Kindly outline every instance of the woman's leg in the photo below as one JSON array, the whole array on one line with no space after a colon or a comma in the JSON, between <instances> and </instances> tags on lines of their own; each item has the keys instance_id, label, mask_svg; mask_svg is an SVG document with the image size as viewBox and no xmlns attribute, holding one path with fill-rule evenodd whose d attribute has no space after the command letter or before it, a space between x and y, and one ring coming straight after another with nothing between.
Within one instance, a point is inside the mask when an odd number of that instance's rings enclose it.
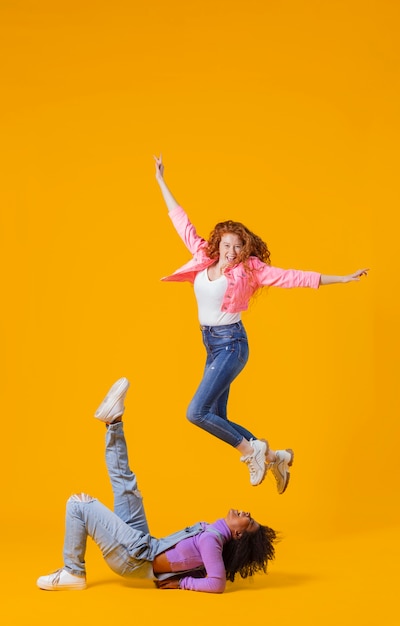
<instances>
[{"instance_id":1,"label":"woman's leg","mask_svg":"<svg viewBox=\"0 0 400 626\"><path fill-rule=\"evenodd\" d=\"M266 456L268 452L268 445L266 441L256 439L250 431L238 424L227 420L227 402L231 383L243 369L248 359L248 345L246 333L241 323L227 326L203 328L203 339L207 352L207 360L202 380L188 408L187 417L191 422L236 448L242 455L241 460L248 466L251 484L255 486L261 483L266 473Z\"/></svg>"},{"instance_id":2,"label":"woman's leg","mask_svg":"<svg viewBox=\"0 0 400 626\"><path fill-rule=\"evenodd\" d=\"M122 422L112 423L107 427L106 438L106 462L114 496L114 512L120 519L132 528L148 534L149 530L144 509L141 493L138 489L136 476L131 470L129 466L127 447Z\"/></svg>"},{"instance_id":3,"label":"woman's leg","mask_svg":"<svg viewBox=\"0 0 400 626\"><path fill-rule=\"evenodd\" d=\"M245 351L233 343L229 348L214 349L212 359L209 356L202 380L194 397L188 409L187 416L191 422L236 448L242 454L241 461L247 464L250 475L250 481L253 486L259 485L263 480L267 471L266 460L266 455L268 451L268 446L266 442L255 439L251 432L212 411L218 410L226 416L226 402L228 397L230 384L243 368L247 359L243 362L239 355Z\"/></svg>"},{"instance_id":4,"label":"woman's leg","mask_svg":"<svg viewBox=\"0 0 400 626\"><path fill-rule=\"evenodd\" d=\"M149 561L152 557L156 540L148 534L132 528L126 524L114 513L94 498L86 494L82 493L71 496L67 502L66 513L66 526L63 555L64 559L64 567L46 576L41 576L37 582L39 588L49 590L80 590L86 588L86 578L85 557L87 537L91 536L102 552L104 559L112 570L122 576L132 576L140 569L143 576L143 568L148 568L148 574L152 573L152 567Z\"/></svg>"},{"instance_id":5,"label":"woman's leg","mask_svg":"<svg viewBox=\"0 0 400 626\"><path fill-rule=\"evenodd\" d=\"M189 421L236 448L240 445L244 437L248 441L255 438L250 431L228 420L226 416L226 404L229 393L230 384L243 369L247 361L248 350L246 345L240 346L235 341L226 350L226 346L214 349L212 355L208 355L207 361L202 380L187 410L187 417ZM218 410L220 414L212 411Z\"/></svg>"},{"instance_id":6,"label":"woman's leg","mask_svg":"<svg viewBox=\"0 0 400 626\"><path fill-rule=\"evenodd\" d=\"M107 437L107 456L111 469L113 486L119 512L129 518L130 523L124 522L119 515L111 511L96 499L86 494L75 494L68 499L66 510L66 526L63 555L65 567L52 574L38 578L38 587L49 590L70 589L84 589L86 585L85 580L85 555L88 536L92 537L100 549L106 562L113 571L122 576L132 576L139 567L148 565L150 575L151 565L148 560L151 556L155 539L149 534L141 498L137 493L135 475L126 471L126 479L122 470L129 470L123 461L125 457L124 453L122 423L108 428ZM122 460L118 472L118 459ZM115 438L113 432L119 433Z\"/></svg>"},{"instance_id":7,"label":"woman's leg","mask_svg":"<svg viewBox=\"0 0 400 626\"><path fill-rule=\"evenodd\" d=\"M263 466L265 462L276 480L278 493L283 494L288 485L290 477L290 469L293 463L294 454L292 449L280 450L273 450L267 447L264 453L263 448L263 440L258 440L254 441L255 437L246 429L239 425L232 422L228 422L237 432L243 436L242 442L235 447L243 454L241 460L248 465L250 473L250 480L253 485L259 484L260 480L260 475L266 474ZM227 405L230 389L229 385L214 401L208 414L218 416L227 421ZM208 369L212 364L215 368L213 349L213 341L217 346L221 340L217 337L211 337L210 333L204 333L206 336L205 343L208 355L206 364L205 375ZM243 338L247 342L245 331L240 343L243 348ZM201 397L199 401L199 416L201 416ZM225 352L230 350L228 344L224 346ZM218 336L218 329L210 332ZM204 428L201 422L197 424ZM214 434L213 430L208 431ZM234 332L231 333L233 339ZM221 334L224 335L224 329ZM244 352L242 348L242 357ZM199 386L200 393L201 396L201 390Z\"/></svg>"},{"instance_id":8,"label":"woman's leg","mask_svg":"<svg viewBox=\"0 0 400 626\"><path fill-rule=\"evenodd\" d=\"M147 565L155 539L150 536L140 492L138 491L136 477L129 467L128 457L121 416L124 410L123 402L130 383L125 379L120 379L111 388L94 416L107 424L106 441L106 461L114 495L115 512L110 511L96 499L86 494L77 494L68 499L66 515L66 529L64 545L64 567L53 574L39 578L37 583L40 588L52 590L65 589L85 589L85 556L87 539L90 535L100 548L107 563L115 572L123 576L129 576L140 567Z\"/></svg>"},{"instance_id":9,"label":"woman's leg","mask_svg":"<svg viewBox=\"0 0 400 626\"><path fill-rule=\"evenodd\" d=\"M152 539L149 534L135 529L123 522L120 517L111 511L96 499L86 494L77 494L68 499L66 511L66 525L63 556L64 556L64 569L70 574L77 576L85 576L85 556L87 537L91 536L102 552L104 558L111 569L122 576L127 575L139 567L149 554Z\"/></svg>"},{"instance_id":10,"label":"woman's leg","mask_svg":"<svg viewBox=\"0 0 400 626\"><path fill-rule=\"evenodd\" d=\"M210 412L215 414L225 420L228 420L227 413L227 406L230 390L229 386L214 403L211 408ZM245 428L238 424L232 421L229 421L230 425L234 427L237 432L242 435L243 439L249 441L256 438L252 433Z\"/></svg>"},{"instance_id":11,"label":"woman's leg","mask_svg":"<svg viewBox=\"0 0 400 626\"><path fill-rule=\"evenodd\" d=\"M131 470L129 465L127 448L122 421L122 416L125 409L124 402L130 385L128 380L124 377L116 381L111 387L95 413L95 418L107 424L106 439L106 449L105 453L107 467L114 495L114 511L119 518L131 527L145 533L149 532L141 495L138 489L136 476Z\"/></svg>"}]
</instances>

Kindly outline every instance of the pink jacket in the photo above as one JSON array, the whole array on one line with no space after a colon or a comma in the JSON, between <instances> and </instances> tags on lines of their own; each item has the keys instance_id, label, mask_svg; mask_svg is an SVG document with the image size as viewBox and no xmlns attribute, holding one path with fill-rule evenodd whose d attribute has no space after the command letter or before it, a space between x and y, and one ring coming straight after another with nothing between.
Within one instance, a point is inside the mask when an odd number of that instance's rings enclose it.
<instances>
[{"instance_id":1,"label":"pink jacket","mask_svg":"<svg viewBox=\"0 0 400 626\"><path fill-rule=\"evenodd\" d=\"M320 283L320 273L308 271L290 270L285 270L265 264L256 257L252 256L247 260L250 276L241 263L225 270L228 283L222 305L222 311L232 313L247 310L251 297L258 288L265 286L273 286L285 288L304 287L318 288ZM162 279L164 281L189 282L193 283L198 272L215 263L215 259L210 259L206 253L207 241L200 237L182 207L176 207L169 214L175 228L186 246L193 256L191 260L172 274Z\"/></svg>"}]
</instances>

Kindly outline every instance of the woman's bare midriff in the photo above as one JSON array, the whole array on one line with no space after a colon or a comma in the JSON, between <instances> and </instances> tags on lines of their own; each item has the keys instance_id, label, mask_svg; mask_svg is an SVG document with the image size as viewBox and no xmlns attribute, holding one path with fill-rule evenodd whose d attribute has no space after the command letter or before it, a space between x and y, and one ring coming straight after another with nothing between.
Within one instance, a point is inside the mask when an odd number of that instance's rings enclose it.
<instances>
[{"instance_id":1,"label":"woman's bare midriff","mask_svg":"<svg viewBox=\"0 0 400 626\"><path fill-rule=\"evenodd\" d=\"M156 556L154 560L153 561L153 571L155 574L168 573L172 572L171 565L168 560L165 552Z\"/></svg>"}]
</instances>

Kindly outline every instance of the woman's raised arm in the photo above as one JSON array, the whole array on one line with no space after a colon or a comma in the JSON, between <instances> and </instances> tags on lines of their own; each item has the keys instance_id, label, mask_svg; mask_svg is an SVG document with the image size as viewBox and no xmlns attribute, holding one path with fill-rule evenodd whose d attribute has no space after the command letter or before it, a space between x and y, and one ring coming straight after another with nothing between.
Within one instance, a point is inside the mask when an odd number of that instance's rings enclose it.
<instances>
[{"instance_id":1,"label":"woman's raised arm","mask_svg":"<svg viewBox=\"0 0 400 626\"><path fill-rule=\"evenodd\" d=\"M170 212L180 205L178 203L172 194L164 180L164 166L161 153L159 157L154 156L156 172L156 179L158 183L169 212Z\"/></svg>"}]
</instances>

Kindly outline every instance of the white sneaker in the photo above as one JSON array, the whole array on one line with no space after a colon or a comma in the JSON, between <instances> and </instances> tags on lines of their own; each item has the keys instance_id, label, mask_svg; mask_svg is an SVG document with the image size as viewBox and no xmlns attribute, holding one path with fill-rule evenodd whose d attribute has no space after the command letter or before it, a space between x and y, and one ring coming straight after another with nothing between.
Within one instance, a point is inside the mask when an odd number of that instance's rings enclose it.
<instances>
[{"instance_id":1,"label":"white sneaker","mask_svg":"<svg viewBox=\"0 0 400 626\"><path fill-rule=\"evenodd\" d=\"M124 404L125 397L129 387L129 381L125 378L121 378L115 382L110 389L95 413L94 417L106 423L111 423L123 414L125 409Z\"/></svg>"},{"instance_id":2,"label":"white sneaker","mask_svg":"<svg viewBox=\"0 0 400 626\"><path fill-rule=\"evenodd\" d=\"M269 470L270 469L276 480L277 484L278 493L283 494L287 487L289 483L290 476L290 472L289 467L293 465L294 453L290 448L285 450L277 450L275 454L276 454L276 460L268 465Z\"/></svg>"},{"instance_id":3,"label":"white sneaker","mask_svg":"<svg viewBox=\"0 0 400 626\"><path fill-rule=\"evenodd\" d=\"M268 449L268 445L266 441L254 439L249 442L253 448L253 452L251 455L243 456L239 459L247 465L250 473L250 481L251 485L256 486L262 482L265 476L267 469L265 462L266 456Z\"/></svg>"},{"instance_id":4,"label":"white sneaker","mask_svg":"<svg viewBox=\"0 0 400 626\"><path fill-rule=\"evenodd\" d=\"M53 591L70 590L82 590L86 589L86 581L85 577L79 577L69 573L64 569L62 568L46 576L39 577L37 581L37 585L40 589Z\"/></svg>"}]
</instances>

